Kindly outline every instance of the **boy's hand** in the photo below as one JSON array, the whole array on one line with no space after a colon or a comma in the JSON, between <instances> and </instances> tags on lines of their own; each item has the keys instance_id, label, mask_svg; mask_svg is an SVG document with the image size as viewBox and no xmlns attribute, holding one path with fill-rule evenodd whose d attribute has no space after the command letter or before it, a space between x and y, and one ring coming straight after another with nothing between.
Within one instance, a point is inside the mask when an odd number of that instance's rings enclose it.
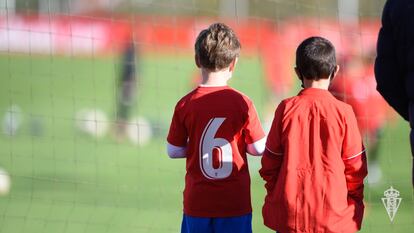
<instances>
[{"instance_id":1,"label":"boy's hand","mask_svg":"<svg viewBox=\"0 0 414 233\"><path fill-rule=\"evenodd\" d=\"M351 159L347 160L344 161L345 165L345 174L347 185L348 191L348 195L354 200L358 202L362 202L363 198L363 195L364 185L363 181L367 174L367 166L366 155L364 151L361 155Z\"/></svg>"},{"instance_id":2,"label":"boy's hand","mask_svg":"<svg viewBox=\"0 0 414 233\"><path fill-rule=\"evenodd\" d=\"M262 167L259 171L259 172L261 176L265 181L265 187L268 193L272 192L277 181L281 166L283 159L282 155L278 155L274 154L267 149L266 148L263 154L261 164L262 162Z\"/></svg>"}]
</instances>

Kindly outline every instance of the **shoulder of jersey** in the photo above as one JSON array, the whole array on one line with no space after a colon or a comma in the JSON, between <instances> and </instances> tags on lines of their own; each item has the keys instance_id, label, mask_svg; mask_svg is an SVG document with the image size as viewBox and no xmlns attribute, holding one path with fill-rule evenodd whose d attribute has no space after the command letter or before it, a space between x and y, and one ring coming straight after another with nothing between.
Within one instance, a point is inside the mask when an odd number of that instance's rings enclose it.
<instances>
[{"instance_id":1,"label":"shoulder of jersey","mask_svg":"<svg viewBox=\"0 0 414 233\"><path fill-rule=\"evenodd\" d=\"M180 99L177 103L177 107L183 107L187 102L191 100L191 96L195 93L196 89L194 89L188 93Z\"/></svg>"},{"instance_id":2,"label":"shoulder of jersey","mask_svg":"<svg viewBox=\"0 0 414 233\"><path fill-rule=\"evenodd\" d=\"M297 96L292 96L284 99L278 104L281 105L286 105L286 106L290 105L295 102L300 100L300 96L296 95Z\"/></svg>"},{"instance_id":3,"label":"shoulder of jersey","mask_svg":"<svg viewBox=\"0 0 414 233\"><path fill-rule=\"evenodd\" d=\"M246 100L250 102L252 102L252 101L249 96L248 96L242 92L238 90L231 87L229 89L240 95Z\"/></svg>"},{"instance_id":4,"label":"shoulder of jersey","mask_svg":"<svg viewBox=\"0 0 414 233\"><path fill-rule=\"evenodd\" d=\"M334 97L334 102L335 102L337 107L335 108L340 112L342 112L346 114L354 114L353 107L349 104L335 98Z\"/></svg>"},{"instance_id":5,"label":"shoulder of jersey","mask_svg":"<svg viewBox=\"0 0 414 233\"><path fill-rule=\"evenodd\" d=\"M347 109L352 108L351 105L341 100L336 98L337 97L334 97L334 101L338 106L338 107Z\"/></svg>"}]
</instances>

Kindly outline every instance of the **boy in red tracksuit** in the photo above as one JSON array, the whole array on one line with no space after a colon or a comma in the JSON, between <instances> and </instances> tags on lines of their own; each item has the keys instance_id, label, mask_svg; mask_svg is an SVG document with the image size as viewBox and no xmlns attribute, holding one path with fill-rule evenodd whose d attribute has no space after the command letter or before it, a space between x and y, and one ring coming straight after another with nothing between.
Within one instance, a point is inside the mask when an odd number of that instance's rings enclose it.
<instances>
[{"instance_id":1,"label":"boy in red tracksuit","mask_svg":"<svg viewBox=\"0 0 414 233\"><path fill-rule=\"evenodd\" d=\"M262 167L259 173L265 181L265 186L267 194L263 208L263 218L266 226L281 233L298 232L349 233L360 230L364 210L363 197L363 180L367 173L366 155L354 113L351 106L336 99L328 90L331 80L337 73L340 67L336 65L335 49L329 41L320 37L311 37L302 42L296 50L296 66L295 70L304 88L297 96L283 100L277 108L270 132L267 139L265 151L262 158Z\"/></svg>"}]
</instances>

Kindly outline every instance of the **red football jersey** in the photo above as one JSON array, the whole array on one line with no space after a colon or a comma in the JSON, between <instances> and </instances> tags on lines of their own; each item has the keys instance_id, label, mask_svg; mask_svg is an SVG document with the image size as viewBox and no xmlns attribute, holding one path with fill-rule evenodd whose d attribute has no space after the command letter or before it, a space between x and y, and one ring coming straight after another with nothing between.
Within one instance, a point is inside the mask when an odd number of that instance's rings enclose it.
<instances>
[{"instance_id":1,"label":"red football jersey","mask_svg":"<svg viewBox=\"0 0 414 233\"><path fill-rule=\"evenodd\" d=\"M182 98L176 105L167 140L172 145L183 147L187 146L186 163L186 171L184 197L184 213L190 216L203 217L219 217L240 216L251 212L250 187L250 180L246 155L246 144L251 144L261 139L265 136L252 101L245 95L227 86L220 87L199 87Z\"/></svg>"},{"instance_id":2,"label":"red football jersey","mask_svg":"<svg viewBox=\"0 0 414 233\"><path fill-rule=\"evenodd\" d=\"M361 137L354 114L350 106L338 100L326 90L312 88L308 88L301 91L298 96L283 101L278 107L267 140L266 149L262 158L262 167L260 174L266 182L267 195L263 209L264 224L275 230L286 233L291 232L324 232L329 233L340 232L347 233L355 232L360 228L364 209L363 200L363 179L367 174L366 159Z\"/></svg>"}]
</instances>

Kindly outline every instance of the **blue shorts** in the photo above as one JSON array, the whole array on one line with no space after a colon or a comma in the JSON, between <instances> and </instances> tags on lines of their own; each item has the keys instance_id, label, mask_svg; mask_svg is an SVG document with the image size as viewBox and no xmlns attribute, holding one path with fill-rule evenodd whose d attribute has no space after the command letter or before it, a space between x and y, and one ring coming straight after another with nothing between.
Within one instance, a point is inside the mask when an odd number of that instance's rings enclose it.
<instances>
[{"instance_id":1,"label":"blue shorts","mask_svg":"<svg viewBox=\"0 0 414 233\"><path fill-rule=\"evenodd\" d=\"M234 217L215 218L193 217L184 214L183 217L181 229L181 233L229 233L233 232L242 233L252 233L252 214L251 213L242 216Z\"/></svg>"}]
</instances>

